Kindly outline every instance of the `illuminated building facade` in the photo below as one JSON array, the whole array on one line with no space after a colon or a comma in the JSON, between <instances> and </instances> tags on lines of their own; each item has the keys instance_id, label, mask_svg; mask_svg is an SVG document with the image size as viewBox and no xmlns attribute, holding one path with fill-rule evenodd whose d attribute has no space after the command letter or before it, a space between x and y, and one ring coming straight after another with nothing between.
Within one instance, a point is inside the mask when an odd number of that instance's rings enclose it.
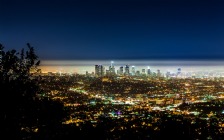
<instances>
[{"instance_id":1,"label":"illuminated building facade","mask_svg":"<svg viewBox=\"0 0 224 140\"><path fill-rule=\"evenodd\" d=\"M126 65L125 68L125 75L128 76L130 75L129 65Z\"/></svg>"},{"instance_id":2,"label":"illuminated building facade","mask_svg":"<svg viewBox=\"0 0 224 140\"><path fill-rule=\"evenodd\" d=\"M95 65L95 76L99 77L104 76L104 68L105 70L104 66L100 65Z\"/></svg>"},{"instance_id":3,"label":"illuminated building facade","mask_svg":"<svg viewBox=\"0 0 224 140\"><path fill-rule=\"evenodd\" d=\"M135 66L132 66L131 74L134 75L135 75Z\"/></svg>"}]
</instances>

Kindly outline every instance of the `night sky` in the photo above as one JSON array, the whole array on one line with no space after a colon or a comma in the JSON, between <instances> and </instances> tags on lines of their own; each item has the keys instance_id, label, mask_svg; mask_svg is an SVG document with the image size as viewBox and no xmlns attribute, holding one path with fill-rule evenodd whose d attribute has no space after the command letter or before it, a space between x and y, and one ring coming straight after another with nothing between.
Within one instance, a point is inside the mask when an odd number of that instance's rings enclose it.
<instances>
[{"instance_id":1,"label":"night sky","mask_svg":"<svg viewBox=\"0 0 224 140\"><path fill-rule=\"evenodd\" d=\"M19 50L26 47L26 43L30 43L35 49L38 55L41 60L78 60L82 59L86 60L95 59L110 59L114 60L123 59L173 59L177 60L188 59L224 59L224 0L209 0L130 0L60 0L0 0L0 43L4 45L6 49L15 49Z\"/></svg>"}]
</instances>

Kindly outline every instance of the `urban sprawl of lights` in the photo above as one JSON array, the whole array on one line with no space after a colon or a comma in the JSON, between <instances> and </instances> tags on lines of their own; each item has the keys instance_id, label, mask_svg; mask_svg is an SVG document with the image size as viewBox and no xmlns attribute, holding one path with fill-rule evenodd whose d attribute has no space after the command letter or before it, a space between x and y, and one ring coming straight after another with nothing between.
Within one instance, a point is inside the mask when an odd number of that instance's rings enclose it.
<instances>
[{"instance_id":1,"label":"urban sprawl of lights","mask_svg":"<svg viewBox=\"0 0 224 140\"><path fill-rule=\"evenodd\" d=\"M107 71L103 65L95 65L95 73L77 74L62 74L52 73L42 74L42 87L45 91L42 96L47 96L53 99L62 101L70 110L70 116L68 120L64 121L64 124L74 124L77 126L81 126L87 122L91 122L92 126L96 127L98 125L102 118L109 118L113 120L117 120L118 125L111 128L111 132L115 129L122 130L127 128L126 123L132 122L131 129L136 129L140 127L150 128L154 131L160 130L162 126L159 124L167 119L161 121L161 113L164 115L173 117L177 122L186 120L192 125L199 120L207 122L205 126L192 127L192 133L194 132L195 138L200 138L200 136L203 132L201 127L209 127L212 119L215 119L217 123L213 125L218 128L217 134L223 135L224 131L224 112L223 108L224 90L224 77L211 77L203 76L199 78L195 76L184 76L179 67L174 75L170 73L165 75L161 74L159 70L155 73L148 68L147 70L143 69L141 72L135 71L135 67L130 67L127 65L116 71L112 62ZM137 119L141 122L136 123L132 121ZM178 116L181 116L181 120Z\"/></svg>"}]
</instances>

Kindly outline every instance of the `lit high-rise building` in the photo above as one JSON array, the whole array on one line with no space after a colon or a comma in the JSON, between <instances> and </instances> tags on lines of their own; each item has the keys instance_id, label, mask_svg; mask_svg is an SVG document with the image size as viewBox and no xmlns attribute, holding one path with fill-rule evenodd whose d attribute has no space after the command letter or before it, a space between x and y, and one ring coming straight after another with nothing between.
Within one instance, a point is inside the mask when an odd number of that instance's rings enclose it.
<instances>
[{"instance_id":1,"label":"lit high-rise building","mask_svg":"<svg viewBox=\"0 0 224 140\"><path fill-rule=\"evenodd\" d=\"M115 75L116 73L115 74L115 69L114 64L113 66L114 61L111 61L111 65L109 67L109 75Z\"/></svg>"},{"instance_id":2,"label":"lit high-rise building","mask_svg":"<svg viewBox=\"0 0 224 140\"><path fill-rule=\"evenodd\" d=\"M132 66L131 74L134 75L135 75L135 66Z\"/></svg>"},{"instance_id":3,"label":"lit high-rise building","mask_svg":"<svg viewBox=\"0 0 224 140\"><path fill-rule=\"evenodd\" d=\"M142 69L142 74L145 75L145 69Z\"/></svg>"},{"instance_id":4,"label":"lit high-rise building","mask_svg":"<svg viewBox=\"0 0 224 140\"><path fill-rule=\"evenodd\" d=\"M130 75L129 65L126 65L125 68L125 75Z\"/></svg>"},{"instance_id":5,"label":"lit high-rise building","mask_svg":"<svg viewBox=\"0 0 224 140\"><path fill-rule=\"evenodd\" d=\"M122 65L119 70L119 74L122 75L124 74L124 70Z\"/></svg>"},{"instance_id":6,"label":"lit high-rise building","mask_svg":"<svg viewBox=\"0 0 224 140\"><path fill-rule=\"evenodd\" d=\"M104 76L104 68L105 70L104 66L100 65L95 65L95 76L99 77Z\"/></svg>"},{"instance_id":7,"label":"lit high-rise building","mask_svg":"<svg viewBox=\"0 0 224 140\"><path fill-rule=\"evenodd\" d=\"M157 77L161 77L161 73L159 69L157 71Z\"/></svg>"},{"instance_id":8,"label":"lit high-rise building","mask_svg":"<svg viewBox=\"0 0 224 140\"><path fill-rule=\"evenodd\" d=\"M147 75L150 76L151 75L151 71L149 66L148 65L147 71Z\"/></svg>"}]
</instances>

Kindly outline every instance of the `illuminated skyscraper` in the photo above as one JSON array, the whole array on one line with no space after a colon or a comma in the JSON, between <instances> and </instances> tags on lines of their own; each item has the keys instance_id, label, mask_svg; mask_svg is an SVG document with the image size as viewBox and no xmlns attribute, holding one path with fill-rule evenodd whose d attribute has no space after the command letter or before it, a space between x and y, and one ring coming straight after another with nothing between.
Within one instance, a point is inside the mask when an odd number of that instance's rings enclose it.
<instances>
[{"instance_id":1,"label":"illuminated skyscraper","mask_svg":"<svg viewBox=\"0 0 224 140\"><path fill-rule=\"evenodd\" d=\"M148 65L147 71L147 75L150 76L151 75L151 71L149 66Z\"/></svg>"},{"instance_id":2,"label":"illuminated skyscraper","mask_svg":"<svg viewBox=\"0 0 224 140\"><path fill-rule=\"evenodd\" d=\"M99 77L104 76L104 68L105 70L104 66L100 65L95 65L95 76Z\"/></svg>"},{"instance_id":3,"label":"illuminated skyscraper","mask_svg":"<svg viewBox=\"0 0 224 140\"><path fill-rule=\"evenodd\" d=\"M157 71L157 77L161 77L161 73L159 69Z\"/></svg>"},{"instance_id":4,"label":"illuminated skyscraper","mask_svg":"<svg viewBox=\"0 0 224 140\"><path fill-rule=\"evenodd\" d=\"M111 61L111 63L109 67L109 75L115 75L116 73L115 72L115 68L113 64L115 62Z\"/></svg>"},{"instance_id":5,"label":"illuminated skyscraper","mask_svg":"<svg viewBox=\"0 0 224 140\"><path fill-rule=\"evenodd\" d=\"M142 74L145 75L146 73L145 74L145 69L142 69Z\"/></svg>"},{"instance_id":6,"label":"illuminated skyscraper","mask_svg":"<svg viewBox=\"0 0 224 140\"><path fill-rule=\"evenodd\" d=\"M119 70L119 74L122 75L124 74L124 70L122 65Z\"/></svg>"},{"instance_id":7,"label":"illuminated skyscraper","mask_svg":"<svg viewBox=\"0 0 224 140\"><path fill-rule=\"evenodd\" d=\"M125 75L130 75L129 65L126 65L125 68Z\"/></svg>"},{"instance_id":8,"label":"illuminated skyscraper","mask_svg":"<svg viewBox=\"0 0 224 140\"><path fill-rule=\"evenodd\" d=\"M134 75L135 75L135 66L132 66L131 74Z\"/></svg>"},{"instance_id":9,"label":"illuminated skyscraper","mask_svg":"<svg viewBox=\"0 0 224 140\"><path fill-rule=\"evenodd\" d=\"M95 65L95 76L99 76L100 72L100 65Z\"/></svg>"}]
</instances>

